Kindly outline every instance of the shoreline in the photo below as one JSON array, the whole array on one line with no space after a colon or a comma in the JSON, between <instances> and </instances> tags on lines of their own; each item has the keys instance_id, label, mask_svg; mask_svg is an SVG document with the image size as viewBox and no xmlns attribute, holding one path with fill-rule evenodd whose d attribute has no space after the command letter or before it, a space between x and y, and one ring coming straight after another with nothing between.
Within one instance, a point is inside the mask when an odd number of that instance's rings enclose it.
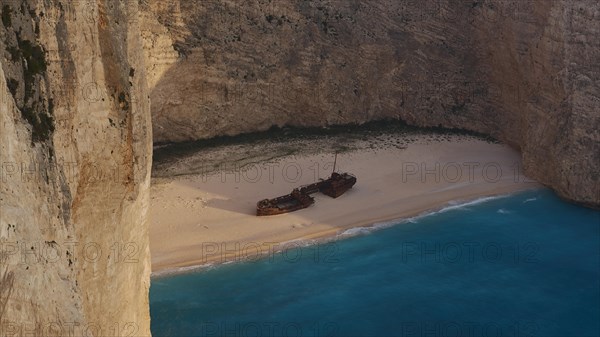
<instances>
[{"instance_id":1,"label":"shoreline","mask_svg":"<svg viewBox=\"0 0 600 337\"><path fill-rule=\"evenodd\" d=\"M542 186L532 186L504 193L487 195L483 195L470 199L463 199L451 200L436 207L425 207L423 211L417 211L414 213L407 213L395 218L387 218L375 219L370 222L352 224L338 229L333 229L319 233L315 233L309 237L302 237L284 242L279 242L276 249L262 252L257 258L253 255L244 255L234 256L232 259L224 260L220 257L209 258L205 261L199 260L192 260L184 262L179 265L175 264L169 266L151 273L151 278L159 278L179 275L211 269L222 265L257 262L260 260L268 259L270 255L277 254L286 249L300 248L348 239L358 236L371 234L381 230L400 225L415 218L422 218L439 213L450 207L460 208L493 200L510 197L520 193L545 188ZM354 229L359 232L346 234L344 233Z\"/></svg>"},{"instance_id":2,"label":"shoreline","mask_svg":"<svg viewBox=\"0 0 600 337\"><path fill-rule=\"evenodd\" d=\"M317 194L315 205L299 211L275 216L259 217L254 216L256 200L286 194L293 188L316 180L316 176L323 177L330 172L329 154L317 153L280 157L270 162L271 167L287 167L289 172L303 170L298 179L283 179L276 174L261 175L259 166L267 163L252 158L251 163L243 162L243 166L230 165L230 170L220 168L213 172L160 178L153 181L151 206L151 229L152 277L185 273L233 262L253 261L283 248L278 247L289 242L315 243L339 239L344 232L354 228L370 228L381 222L400 222L410 218L441 210L456 203L468 203L485 197L499 197L542 186L526 179L520 170L520 157L517 152L505 145L457 136L437 141L425 140L427 135L417 136L414 140L400 147L385 148L375 147L368 140L356 149L342 154L338 158L340 170L357 174L358 181L355 187L336 200ZM211 151L223 152L224 158L235 157L237 150L248 159L254 150L264 152L268 148L248 149L241 145L234 148L218 148ZM193 163L207 157L205 153L173 163L175 173L180 169L189 170ZM469 174L449 174L470 165ZM502 174L493 174L494 169ZM403 137L395 134L392 138Z\"/></svg>"}]
</instances>

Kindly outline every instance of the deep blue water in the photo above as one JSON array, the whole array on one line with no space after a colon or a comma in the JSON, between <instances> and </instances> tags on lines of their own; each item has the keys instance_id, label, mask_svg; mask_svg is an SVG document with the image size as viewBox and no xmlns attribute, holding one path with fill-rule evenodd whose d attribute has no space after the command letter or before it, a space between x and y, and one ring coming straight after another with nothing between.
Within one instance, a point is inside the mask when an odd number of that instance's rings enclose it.
<instances>
[{"instance_id":1,"label":"deep blue water","mask_svg":"<svg viewBox=\"0 0 600 337\"><path fill-rule=\"evenodd\" d=\"M600 336L600 212L562 202L548 190L535 190L429 215L370 233L328 243L288 250L257 261L224 265L206 271L152 279L150 299L153 336L492 336Z\"/></svg>"}]
</instances>

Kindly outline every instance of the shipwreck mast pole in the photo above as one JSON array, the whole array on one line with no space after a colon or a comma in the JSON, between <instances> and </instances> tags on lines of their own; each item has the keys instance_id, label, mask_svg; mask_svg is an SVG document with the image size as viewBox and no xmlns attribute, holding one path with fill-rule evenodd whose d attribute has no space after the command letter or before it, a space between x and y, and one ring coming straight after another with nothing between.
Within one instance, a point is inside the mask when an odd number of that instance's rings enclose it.
<instances>
[{"instance_id":1,"label":"shipwreck mast pole","mask_svg":"<svg viewBox=\"0 0 600 337\"><path fill-rule=\"evenodd\" d=\"M336 168L337 158L337 153L336 151L335 156L333 168L333 172L331 173L334 173Z\"/></svg>"}]
</instances>

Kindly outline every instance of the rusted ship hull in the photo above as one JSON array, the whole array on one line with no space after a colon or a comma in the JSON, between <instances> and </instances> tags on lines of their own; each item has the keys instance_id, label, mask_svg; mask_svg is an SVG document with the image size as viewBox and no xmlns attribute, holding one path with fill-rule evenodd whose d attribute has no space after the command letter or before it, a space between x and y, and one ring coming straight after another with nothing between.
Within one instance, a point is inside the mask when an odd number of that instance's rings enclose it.
<instances>
[{"instance_id":1,"label":"rusted ship hull","mask_svg":"<svg viewBox=\"0 0 600 337\"><path fill-rule=\"evenodd\" d=\"M320 188L320 192L333 198L337 198L353 187L357 180L354 176L347 174L339 175L342 177L336 180L331 179L324 181Z\"/></svg>"},{"instance_id":2,"label":"rusted ship hull","mask_svg":"<svg viewBox=\"0 0 600 337\"><path fill-rule=\"evenodd\" d=\"M295 211L306 208L313 204L315 199L308 195L296 194L287 195L272 199L265 199L257 203L257 216L262 216L275 215L282 214Z\"/></svg>"},{"instance_id":3,"label":"rusted ship hull","mask_svg":"<svg viewBox=\"0 0 600 337\"><path fill-rule=\"evenodd\" d=\"M354 186L357 180L353 175L346 173L339 174L334 172L330 178L293 190L292 193L273 199L266 199L262 200L257 203L257 216L262 216L282 214L306 208L314 203L314 198L309 194L320 192L334 198L338 197Z\"/></svg>"}]
</instances>

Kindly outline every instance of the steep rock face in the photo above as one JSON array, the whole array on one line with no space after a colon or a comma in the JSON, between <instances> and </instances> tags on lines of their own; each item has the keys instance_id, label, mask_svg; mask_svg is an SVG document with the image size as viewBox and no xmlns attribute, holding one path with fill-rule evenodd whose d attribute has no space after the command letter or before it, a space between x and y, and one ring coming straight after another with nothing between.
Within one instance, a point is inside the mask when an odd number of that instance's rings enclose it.
<instances>
[{"instance_id":1,"label":"steep rock face","mask_svg":"<svg viewBox=\"0 0 600 337\"><path fill-rule=\"evenodd\" d=\"M489 68L484 78L498 89L497 99L488 99L486 110L497 115L496 122L480 131L494 134L521 149L526 173L531 177L553 188L562 197L595 207L600 207L600 41L600 2L583 0L579 1L541 1L517 3L497 9L495 13L489 13L485 21L480 16L475 24L483 28L476 31L477 44L488 56L480 58L479 63Z\"/></svg>"},{"instance_id":2,"label":"steep rock face","mask_svg":"<svg viewBox=\"0 0 600 337\"><path fill-rule=\"evenodd\" d=\"M85 2L35 0L19 1L2 0L1 5L2 25L0 29L0 255L0 335L80 335L97 336L150 335L148 299L150 269L147 224L148 195L151 160L151 133L149 102L139 25L137 1L118 2L105 0Z\"/></svg>"},{"instance_id":3,"label":"steep rock face","mask_svg":"<svg viewBox=\"0 0 600 337\"><path fill-rule=\"evenodd\" d=\"M154 142L175 142L264 130L273 125L319 126L347 123L358 123L381 118L399 118L416 125L462 128L490 134L522 150L526 173L554 189L565 198L596 207L600 206L600 72L599 68L600 4L594 0L536 1L383 1L339 0L335 1L264 1L235 3L224 1L182 1L169 7L170 20L163 19L182 58L162 74L151 93ZM171 22L185 22L185 28Z\"/></svg>"},{"instance_id":4,"label":"steep rock face","mask_svg":"<svg viewBox=\"0 0 600 337\"><path fill-rule=\"evenodd\" d=\"M166 1L164 2L155 2L151 8L146 2L140 12L140 22L146 68L146 74L149 87L154 87L156 83L171 66L178 61L179 55L174 48L174 38L177 27L183 27L182 22L172 21L167 21L163 18L171 19L181 17L175 13L165 12L165 6L168 10L168 5L173 3ZM167 27L167 25L173 33L173 37Z\"/></svg>"}]
</instances>

